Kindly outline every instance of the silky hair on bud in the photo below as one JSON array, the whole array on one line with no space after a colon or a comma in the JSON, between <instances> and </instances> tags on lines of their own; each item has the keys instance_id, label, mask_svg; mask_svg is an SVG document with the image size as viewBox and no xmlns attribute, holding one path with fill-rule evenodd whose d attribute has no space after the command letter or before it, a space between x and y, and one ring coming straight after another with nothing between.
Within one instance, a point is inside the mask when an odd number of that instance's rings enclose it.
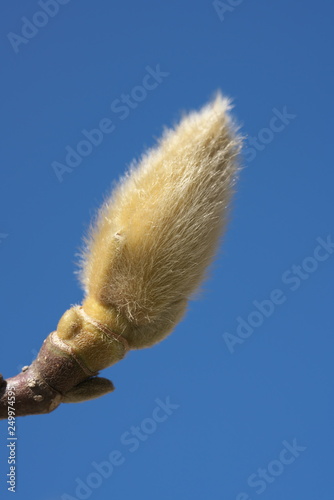
<instances>
[{"instance_id":1,"label":"silky hair on bud","mask_svg":"<svg viewBox=\"0 0 334 500\"><path fill-rule=\"evenodd\" d=\"M241 146L241 139L230 115L230 101L218 94L215 99L198 111L192 112L184 116L176 127L165 131L156 146L145 153L139 161L133 165L100 210L96 221L92 227L82 258L81 279L86 295L84 306L95 314L100 322L108 322L112 313L115 331L125 337L131 348L147 347L161 341L183 316L189 299L205 277L206 270L213 258L226 223L228 208L238 170L238 158Z\"/></svg>"}]
</instances>

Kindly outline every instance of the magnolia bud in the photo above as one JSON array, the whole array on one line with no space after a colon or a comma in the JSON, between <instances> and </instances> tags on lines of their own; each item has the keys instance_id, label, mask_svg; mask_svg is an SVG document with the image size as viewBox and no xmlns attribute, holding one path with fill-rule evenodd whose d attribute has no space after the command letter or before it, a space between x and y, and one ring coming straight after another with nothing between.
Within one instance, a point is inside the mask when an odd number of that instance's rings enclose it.
<instances>
[{"instance_id":1,"label":"magnolia bud","mask_svg":"<svg viewBox=\"0 0 334 500\"><path fill-rule=\"evenodd\" d=\"M133 164L129 172L121 181L99 212L92 226L82 258L81 269L81 280L85 290L85 298L82 306L74 306L63 315L55 332L47 337L35 361L20 374L6 381L0 379L0 418L7 418L7 386L17 393L17 415L50 412L62 402L78 402L97 397L113 390L112 382L96 377L98 371L122 359L128 350L149 347L166 337L185 313L188 301L205 277L206 270L213 258L226 223L229 204L238 170L238 157L241 146L241 140L229 114L230 102L219 94L214 100L199 111L185 115L175 129L166 130L157 146L146 153L138 163Z\"/></svg>"},{"instance_id":2,"label":"magnolia bud","mask_svg":"<svg viewBox=\"0 0 334 500\"><path fill-rule=\"evenodd\" d=\"M219 239L226 222L227 210L238 169L237 159L241 142L229 114L230 102L219 94L214 100L198 112L193 112L184 117L174 129L165 131L157 146L145 153L138 164L133 164L130 170L101 209L91 229L82 261L81 278L86 294L83 309L91 316L125 338L131 349L148 347L162 340L183 316L189 298L198 287L205 276L205 272L215 253Z\"/></svg>"}]
</instances>

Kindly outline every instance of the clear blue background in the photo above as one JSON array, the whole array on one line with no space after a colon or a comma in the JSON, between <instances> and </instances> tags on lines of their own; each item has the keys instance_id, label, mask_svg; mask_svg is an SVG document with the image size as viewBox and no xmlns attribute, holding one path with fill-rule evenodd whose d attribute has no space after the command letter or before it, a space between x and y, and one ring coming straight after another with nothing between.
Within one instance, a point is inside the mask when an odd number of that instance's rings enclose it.
<instances>
[{"instance_id":1,"label":"clear blue background","mask_svg":"<svg viewBox=\"0 0 334 500\"><path fill-rule=\"evenodd\" d=\"M126 359L102 373L113 380L118 390L109 396L78 405L63 405L51 414L18 419L18 479L16 499L59 500L66 494L75 498L76 477L85 482L94 469L91 463L105 461L112 450L119 449L125 461L88 497L94 499L235 500L242 491L253 499L288 500L327 500L334 497L333 472L333 287L334 253L292 291L281 276L314 254L318 238L333 235L333 5L332 1L243 1L219 17L211 1L70 1L26 44L21 44L16 55L7 37L8 32L21 33L23 15L31 20L40 7L36 1L21 0L3 4L0 22L1 44L1 134L0 223L1 371L5 377L14 375L20 366L30 363L46 335L54 329L63 312L83 297L73 271L81 237L97 207L126 166L159 136L164 125L172 125L182 111L200 107L219 88L234 99L235 114L247 139L259 136L270 140L251 162L249 151L245 159L228 233L200 299L191 303L187 317L167 340L152 349L130 353ZM82 138L81 129L92 129L105 117L112 119L116 128L60 184L50 164L64 160L66 145L75 147ZM255 308L253 300L264 301L278 287L287 298L231 355L222 334L236 332L238 316L246 319ZM152 415L156 398L167 398L178 407L133 453L120 442L122 434ZM142 83L148 65L155 69L157 64L170 75L123 119L109 108L112 102ZM294 441L307 449L259 494L247 484L248 477L278 458L285 440ZM7 425L1 422L0 489L2 498L6 498L6 449ZM275 110L284 110L296 117L271 137L263 129L269 127Z\"/></svg>"}]
</instances>

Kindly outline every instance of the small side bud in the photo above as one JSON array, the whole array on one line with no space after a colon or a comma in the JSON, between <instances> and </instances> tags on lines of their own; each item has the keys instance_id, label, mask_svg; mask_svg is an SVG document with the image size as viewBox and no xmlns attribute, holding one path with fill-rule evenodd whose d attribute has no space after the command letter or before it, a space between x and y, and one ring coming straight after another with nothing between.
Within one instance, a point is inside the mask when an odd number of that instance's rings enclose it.
<instances>
[{"instance_id":1,"label":"small side bud","mask_svg":"<svg viewBox=\"0 0 334 500\"><path fill-rule=\"evenodd\" d=\"M59 337L64 341L70 341L77 336L80 332L82 328L82 320L78 314L76 309L73 307L65 312L61 318L58 324L57 329L57 333Z\"/></svg>"},{"instance_id":2,"label":"small side bud","mask_svg":"<svg viewBox=\"0 0 334 500\"><path fill-rule=\"evenodd\" d=\"M113 383L109 380L105 378L99 377L96 377L85 380L84 382L80 383L73 388L63 396L62 402L67 403L73 403L85 401L97 398L111 392L115 390Z\"/></svg>"},{"instance_id":3,"label":"small side bud","mask_svg":"<svg viewBox=\"0 0 334 500\"><path fill-rule=\"evenodd\" d=\"M56 335L70 348L72 353L84 362L88 369L95 372L105 368L115 363L124 357L126 353L126 349L123 343L103 332L103 325L95 324L90 322L82 315L80 307L74 305L70 310L66 311L58 323Z\"/></svg>"}]
</instances>

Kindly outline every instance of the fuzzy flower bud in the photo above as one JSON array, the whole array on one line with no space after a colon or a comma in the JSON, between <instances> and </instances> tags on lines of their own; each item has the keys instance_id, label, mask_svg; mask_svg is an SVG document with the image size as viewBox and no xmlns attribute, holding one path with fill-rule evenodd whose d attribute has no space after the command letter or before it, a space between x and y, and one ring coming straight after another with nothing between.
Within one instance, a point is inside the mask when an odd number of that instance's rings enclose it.
<instances>
[{"instance_id":1,"label":"fuzzy flower bud","mask_svg":"<svg viewBox=\"0 0 334 500\"><path fill-rule=\"evenodd\" d=\"M134 164L99 212L88 239L82 262L81 279L87 296L83 306L86 312L125 337L131 349L148 347L162 340L182 317L186 309L188 299L198 287L205 276L205 272L213 257L226 222L227 211L238 168L238 158L241 142L229 114L230 102L219 94L215 99L199 111L186 115L174 129L166 130L157 146L146 153L138 164Z\"/></svg>"},{"instance_id":2,"label":"fuzzy flower bud","mask_svg":"<svg viewBox=\"0 0 334 500\"><path fill-rule=\"evenodd\" d=\"M160 341L169 334L185 312L189 298L199 286L214 255L226 223L228 208L238 168L238 158L241 142L229 114L229 101L218 94L215 100L199 111L186 115L174 129L166 130L157 146L146 153L124 178L101 209L92 227L82 259L81 278L86 295L82 306L74 306L63 314L55 331L46 338L35 360L19 374L7 380L0 377L0 419L8 418L8 398L13 389L16 395L16 415L49 413L62 403L80 402L98 397L114 390L112 382L98 376L98 372L123 358L128 350L148 347Z\"/></svg>"}]
</instances>

